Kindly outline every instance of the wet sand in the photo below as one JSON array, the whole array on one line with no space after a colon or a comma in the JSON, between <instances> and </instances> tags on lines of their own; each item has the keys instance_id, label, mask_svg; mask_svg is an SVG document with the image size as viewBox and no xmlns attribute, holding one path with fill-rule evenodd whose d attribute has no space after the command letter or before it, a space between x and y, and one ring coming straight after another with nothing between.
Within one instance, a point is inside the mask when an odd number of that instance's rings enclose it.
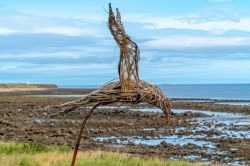
<instances>
[{"instance_id":1,"label":"wet sand","mask_svg":"<svg viewBox=\"0 0 250 166\"><path fill-rule=\"evenodd\" d=\"M144 104L138 105L124 105L101 107L96 110L89 121L80 146L81 150L102 150L124 152L141 156L155 156L167 159L185 159L197 162L209 163L214 162L229 164L247 165L250 159L250 110L249 106L219 104L215 102L206 102L182 101L177 101L174 98L172 117L170 122L166 123L163 115L160 110L156 109ZM80 124L85 114L89 107L83 107L76 111L60 117L51 118L47 117L58 110L49 109L44 106L53 105L74 99L78 97L63 97L63 95L70 95L74 94L81 95L88 93L93 90L58 89L53 91L35 92L0 93L0 140L5 141L37 142L48 144L64 144L73 147L78 133ZM38 95L59 95L51 97Z\"/></svg>"}]
</instances>

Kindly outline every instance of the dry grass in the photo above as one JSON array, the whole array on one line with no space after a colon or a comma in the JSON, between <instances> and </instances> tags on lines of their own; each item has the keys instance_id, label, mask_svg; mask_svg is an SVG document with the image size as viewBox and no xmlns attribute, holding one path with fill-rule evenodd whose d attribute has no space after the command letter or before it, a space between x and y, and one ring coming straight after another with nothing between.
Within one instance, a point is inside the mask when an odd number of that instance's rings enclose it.
<instances>
[{"instance_id":1,"label":"dry grass","mask_svg":"<svg viewBox=\"0 0 250 166\"><path fill-rule=\"evenodd\" d=\"M182 161L165 161L158 159L150 159L146 158L132 157L126 154L112 153L110 152L95 151L91 152L79 152L78 156L78 160L76 161L76 165L81 166L81 165L88 166L145 166L188 166L195 165L190 163ZM31 154L14 154L8 155L4 154L0 154L0 159L2 166L15 166L19 165L26 166L66 166L70 165L72 157L72 153L66 152L68 153L54 152L41 153Z\"/></svg>"},{"instance_id":2,"label":"dry grass","mask_svg":"<svg viewBox=\"0 0 250 166\"><path fill-rule=\"evenodd\" d=\"M71 160L72 156L72 151L71 151L63 146L49 146L38 144L8 143L0 142L0 165L3 166L66 166L70 165ZM128 154L121 153L117 153L98 151L90 151L88 152L79 152L78 159L76 162L76 165L81 166L81 165L88 166L188 166L195 165L190 163L182 161L167 161L156 158L134 157Z\"/></svg>"}]
</instances>

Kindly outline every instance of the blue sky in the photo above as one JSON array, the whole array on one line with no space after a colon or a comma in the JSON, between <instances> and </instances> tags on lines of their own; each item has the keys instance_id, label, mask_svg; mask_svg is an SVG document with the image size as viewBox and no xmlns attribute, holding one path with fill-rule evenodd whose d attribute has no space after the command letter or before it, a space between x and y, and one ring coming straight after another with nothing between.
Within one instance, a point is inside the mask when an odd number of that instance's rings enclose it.
<instances>
[{"instance_id":1,"label":"blue sky","mask_svg":"<svg viewBox=\"0 0 250 166\"><path fill-rule=\"evenodd\" d=\"M119 7L127 33L137 42L141 50L140 73L141 79L158 84L186 84L209 83L250 83L250 0L164 0L152 1L133 0L119 1L93 0L89 1L77 0L72 1L64 0L0 0L0 82L9 83L23 82L40 83L53 83L61 85L86 85L95 84L99 85L118 77L117 70L117 63L119 55L119 51L106 25L108 15L106 11L108 2L112 2L113 7Z\"/></svg>"}]
</instances>

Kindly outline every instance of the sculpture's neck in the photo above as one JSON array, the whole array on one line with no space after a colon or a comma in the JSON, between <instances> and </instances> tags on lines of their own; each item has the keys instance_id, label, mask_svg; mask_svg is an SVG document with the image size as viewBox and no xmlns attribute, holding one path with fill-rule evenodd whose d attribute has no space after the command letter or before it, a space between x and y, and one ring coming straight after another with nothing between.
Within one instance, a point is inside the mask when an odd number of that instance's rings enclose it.
<instances>
[{"instance_id":1,"label":"sculpture's neck","mask_svg":"<svg viewBox=\"0 0 250 166\"><path fill-rule=\"evenodd\" d=\"M139 56L139 50L136 43L133 41L131 39L126 33L122 23L120 13L118 9L116 11L116 17L112 10L111 5L109 7L109 19L108 23L110 31L118 45L120 49L120 58L118 67L118 71L120 79L121 86L123 91L132 90L132 81L139 84L138 66Z\"/></svg>"}]
</instances>

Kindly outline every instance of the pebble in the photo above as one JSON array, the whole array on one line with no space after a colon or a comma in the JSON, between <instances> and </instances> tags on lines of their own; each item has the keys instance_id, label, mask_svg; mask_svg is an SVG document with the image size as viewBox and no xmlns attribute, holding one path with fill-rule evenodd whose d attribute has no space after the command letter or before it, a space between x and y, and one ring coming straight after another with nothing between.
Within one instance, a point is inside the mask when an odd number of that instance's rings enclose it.
<instances>
[{"instance_id":1,"label":"pebble","mask_svg":"<svg viewBox=\"0 0 250 166\"><path fill-rule=\"evenodd\" d=\"M32 122L36 125L42 125L42 121L40 119L36 119Z\"/></svg>"},{"instance_id":2,"label":"pebble","mask_svg":"<svg viewBox=\"0 0 250 166\"><path fill-rule=\"evenodd\" d=\"M49 115L45 112L43 113L41 114L45 116Z\"/></svg>"},{"instance_id":3,"label":"pebble","mask_svg":"<svg viewBox=\"0 0 250 166\"><path fill-rule=\"evenodd\" d=\"M167 147L168 145L169 144L165 141L161 141L160 144L162 146Z\"/></svg>"}]
</instances>

